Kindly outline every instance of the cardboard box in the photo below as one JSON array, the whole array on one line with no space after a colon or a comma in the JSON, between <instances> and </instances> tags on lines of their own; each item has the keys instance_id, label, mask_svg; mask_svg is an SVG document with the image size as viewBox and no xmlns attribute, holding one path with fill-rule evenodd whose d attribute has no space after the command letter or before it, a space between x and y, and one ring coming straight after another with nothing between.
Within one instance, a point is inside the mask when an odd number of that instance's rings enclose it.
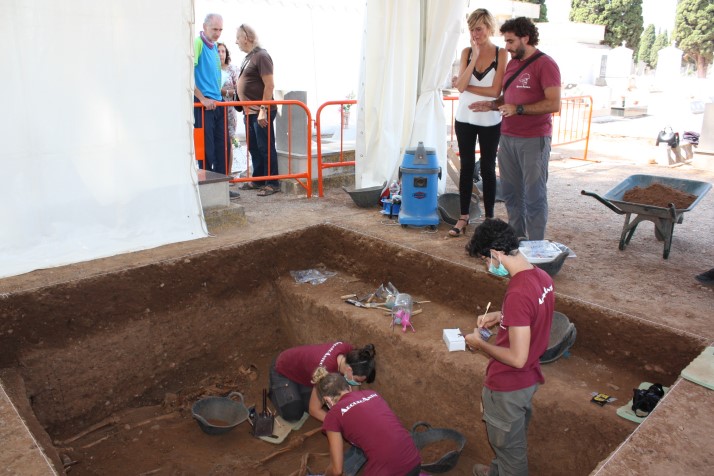
<instances>
[{"instance_id":1,"label":"cardboard box","mask_svg":"<svg viewBox=\"0 0 714 476\"><path fill-rule=\"evenodd\" d=\"M461 334L461 330L457 328L455 329L443 329L443 339L446 344L449 351L465 351L465 342L464 338Z\"/></svg>"}]
</instances>

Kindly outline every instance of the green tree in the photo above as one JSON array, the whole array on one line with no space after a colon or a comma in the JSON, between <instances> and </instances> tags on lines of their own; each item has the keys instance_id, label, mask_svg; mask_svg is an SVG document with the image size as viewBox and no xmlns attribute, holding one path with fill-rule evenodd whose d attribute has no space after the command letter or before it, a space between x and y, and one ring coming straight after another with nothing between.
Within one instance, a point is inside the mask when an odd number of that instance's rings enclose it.
<instances>
[{"instance_id":1,"label":"green tree","mask_svg":"<svg viewBox=\"0 0 714 476\"><path fill-rule=\"evenodd\" d=\"M683 51L687 58L695 62L697 69L697 77L702 78L706 77L707 69L714 59L714 0L679 0L677 7L673 39L677 41L677 46Z\"/></svg>"},{"instance_id":2,"label":"green tree","mask_svg":"<svg viewBox=\"0 0 714 476\"><path fill-rule=\"evenodd\" d=\"M650 51L650 60L649 64L654 68L656 67L658 58L658 52L665 47L669 46L669 38L666 30L657 35Z\"/></svg>"},{"instance_id":3,"label":"green tree","mask_svg":"<svg viewBox=\"0 0 714 476\"><path fill-rule=\"evenodd\" d=\"M643 62L651 67L650 56L650 52L654 43L656 36L655 31L655 27L653 24L649 24L642 35L639 48L637 55L638 60Z\"/></svg>"},{"instance_id":4,"label":"green tree","mask_svg":"<svg viewBox=\"0 0 714 476\"><path fill-rule=\"evenodd\" d=\"M602 25L606 26L603 43L612 47L620 46L625 41L624 45L638 52L640 38L643 32L642 5L642 0L571 0L570 21Z\"/></svg>"},{"instance_id":5,"label":"green tree","mask_svg":"<svg viewBox=\"0 0 714 476\"><path fill-rule=\"evenodd\" d=\"M540 4L540 11L539 18L535 21L538 22L548 22L547 15L547 11L546 0L526 0L530 3L536 4Z\"/></svg>"}]
</instances>

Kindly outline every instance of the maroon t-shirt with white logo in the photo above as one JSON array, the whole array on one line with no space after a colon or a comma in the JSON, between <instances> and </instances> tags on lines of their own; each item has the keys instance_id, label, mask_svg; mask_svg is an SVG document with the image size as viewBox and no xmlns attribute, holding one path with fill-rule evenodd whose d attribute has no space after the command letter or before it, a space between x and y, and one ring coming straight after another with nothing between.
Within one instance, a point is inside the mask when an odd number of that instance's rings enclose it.
<instances>
[{"instance_id":1,"label":"maroon t-shirt with white logo","mask_svg":"<svg viewBox=\"0 0 714 476\"><path fill-rule=\"evenodd\" d=\"M343 437L353 445L360 448L365 454L367 461L361 473L362 476L400 476L417 467L421 462L421 457L409 433L401 424L385 400L373 390L357 390L345 394L328 412L323 423L323 430L341 433Z\"/></svg>"},{"instance_id":2,"label":"maroon t-shirt with white logo","mask_svg":"<svg viewBox=\"0 0 714 476\"><path fill-rule=\"evenodd\" d=\"M282 375L294 382L306 386L312 386L312 376L317 367L322 366L326 368L329 372L338 372L337 356L341 354L346 354L353 349L352 345L341 342L330 343L300 346L288 349L280 353L276 361L275 369Z\"/></svg>"},{"instance_id":3,"label":"maroon t-shirt with white logo","mask_svg":"<svg viewBox=\"0 0 714 476\"><path fill-rule=\"evenodd\" d=\"M492 358L488 365L484 385L492 391L507 392L527 388L537 383L543 384L544 380L539 359L548 347L554 309L553 279L542 269L535 267L533 269L521 271L511 278L503 301L500 325L495 344L501 347L510 347L508 328L512 326L530 326L530 342L528 358L524 366L520 369L510 366Z\"/></svg>"},{"instance_id":4,"label":"maroon t-shirt with white logo","mask_svg":"<svg viewBox=\"0 0 714 476\"><path fill-rule=\"evenodd\" d=\"M544 54L535 60L521 72L511 83L504 93L504 104L526 105L538 102L545 98L544 89L551 87L561 87L561 78L558 66L550 56ZM551 113L536 115L515 115L502 118L501 134L511 136L524 138L545 137L552 137L552 118ZM503 80L504 84L523 65L523 61L512 59L507 65Z\"/></svg>"}]
</instances>

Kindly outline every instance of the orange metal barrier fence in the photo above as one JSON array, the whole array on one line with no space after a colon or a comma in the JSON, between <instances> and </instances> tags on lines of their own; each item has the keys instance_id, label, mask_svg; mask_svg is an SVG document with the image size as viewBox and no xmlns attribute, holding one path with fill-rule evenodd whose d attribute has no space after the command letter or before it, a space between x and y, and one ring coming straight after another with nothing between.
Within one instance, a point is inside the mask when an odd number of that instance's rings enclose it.
<instances>
[{"instance_id":1,"label":"orange metal barrier fence","mask_svg":"<svg viewBox=\"0 0 714 476\"><path fill-rule=\"evenodd\" d=\"M593 101L590 96L562 97L560 113L553 113L553 147L585 141L583 160L587 160ZM288 171L284 174L265 176L251 176L231 179L231 183L246 182L256 180L268 180L294 179L306 190L308 198L312 196L312 147L311 134L312 114L303 102L292 100L282 101L250 101L218 102L218 106L229 106L282 105L287 106L288 122L288 137L292 136L292 106L303 108L306 115L307 127L307 152L306 170L302 172L292 172L292 158L291 141L288 141ZM325 108L332 106L339 106L342 120L345 113L344 106L357 104L356 100L327 101L318 108L315 121L317 152L317 180L319 197L324 197L323 178L323 170L338 167L355 166L355 160L344 160L344 130L340 127L340 135L338 160L329 163L323 161L322 138L322 114ZM204 162L204 148L203 129L198 128L194 130L194 141L197 160ZM458 96L446 96L444 108L451 108L450 120L451 126L450 143L455 144L454 129L454 114ZM225 124L227 132L227 118ZM199 103L194 104L200 107Z\"/></svg>"},{"instance_id":2,"label":"orange metal barrier fence","mask_svg":"<svg viewBox=\"0 0 714 476\"><path fill-rule=\"evenodd\" d=\"M588 149L589 145L590 128L592 119L592 107L593 101L591 96L578 96L561 98L561 108L559 113L553 113L553 120L552 147L570 144L585 141L584 152L582 159L574 157L574 159L587 160ZM451 118L450 122L451 126L450 139L451 144L455 144L454 121L456 104L458 100L458 96L444 96L445 106L449 103L451 110ZM476 153L480 153L477 148Z\"/></svg>"},{"instance_id":3,"label":"orange metal barrier fence","mask_svg":"<svg viewBox=\"0 0 714 476\"><path fill-rule=\"evenodd\" d=\"M340 105L340 123L342 126L345 122L345 105L353 105L358 102L355 100L343 100L339 101L329 101L324 103L318 108L315 122L317 138L317 158L318 180L318 197L324 197L323 178L323 170L329 168L348 166L354 166L356 161L344 161L344 139L343 126L340 127L339 159L335 162L325 163L322 156L322 144L321 125L323 109L329 106Z\"/></svg>"},{"instance_id":4,"label":"orange metal barrier fence","mask_svg":"<svg viewBox=\"0 0 714 476\"><path fill-rule=\"evenodd\" d=\"M282 100L280 101L237 101L215 102L218 107L224 106L226 107L243 106L243 107L264 105L269 106L286 106L288 118L288 137L292 137L292 106L299 107L305 111L307 124L306 151L307 158L306 163L306 170L302 172L293 172L293 166L292 141L288 141L287 157L288 161L288 173L262 176L252 176L231 178L230 183L237 183L270 180L295 179L305 190L308 198L312 197L312 155L311 132L312 114L304 103L294 100ZM196 159L205 169L205 142L203 128L194 128L194 144ZM227 120L227 115L224 115L224 128L226 140L224 144L226 155L226 169L228 161L227 148L232 146L229 142ZM268 153L268 174L270 174L270 147ZM203 116L204 109L200 103L194 103L194 107L201 107ZM248 148L249 134L246 134L246 148ZM249 159L246 165L249 172L251 167ZM271 130L275 133L275 123ZM244 120L248 121L247 115Z\"/></svg>"}]
</instances>

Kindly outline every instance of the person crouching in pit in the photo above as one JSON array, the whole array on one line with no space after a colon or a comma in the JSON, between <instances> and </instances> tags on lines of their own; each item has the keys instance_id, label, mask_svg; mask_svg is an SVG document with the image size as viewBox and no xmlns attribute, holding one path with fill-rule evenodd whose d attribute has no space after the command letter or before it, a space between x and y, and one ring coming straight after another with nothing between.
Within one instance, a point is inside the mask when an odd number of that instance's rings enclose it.
<instances>
[{"instance_id":1,"label":"person crouching in pit","mask_svg":"<svg viewBox=\"0 0 714 476\"><path fill-rule=\"evenodd\" d=\"M416 476L420 475L421 457L410 434L402 425L385 400L373 390L353 390L340 373L330 373L322 366L315 370L312 378L320 400L329 408L323 423L323 429L327 435L330 451L330 463L325 472L325 476L343 475L348 476L355 475L365 465L360 475L365 476L387 475L394 476ZM353 446L344 454L344 439Z\"/></svg>"},{"instance_id":2,"label":"person crouching in pit","mask_svg":"<svg viewBox=\"0 0 714 476\"><path fill-rule=\"evenodd\" d=\"M270 397L279 415L284 419L291 422L300 420L305 412L322 422L326 413L318 397L311 379L316 368L322 366L332 372L338 372L348 384L356 387L364 383L372 383L376 378L375 347L370 343L361 348L356 348L345 342L337 342L299 346L287 349L280 353L271 366L269 377Z\"/></svg>"}]
</instances>

